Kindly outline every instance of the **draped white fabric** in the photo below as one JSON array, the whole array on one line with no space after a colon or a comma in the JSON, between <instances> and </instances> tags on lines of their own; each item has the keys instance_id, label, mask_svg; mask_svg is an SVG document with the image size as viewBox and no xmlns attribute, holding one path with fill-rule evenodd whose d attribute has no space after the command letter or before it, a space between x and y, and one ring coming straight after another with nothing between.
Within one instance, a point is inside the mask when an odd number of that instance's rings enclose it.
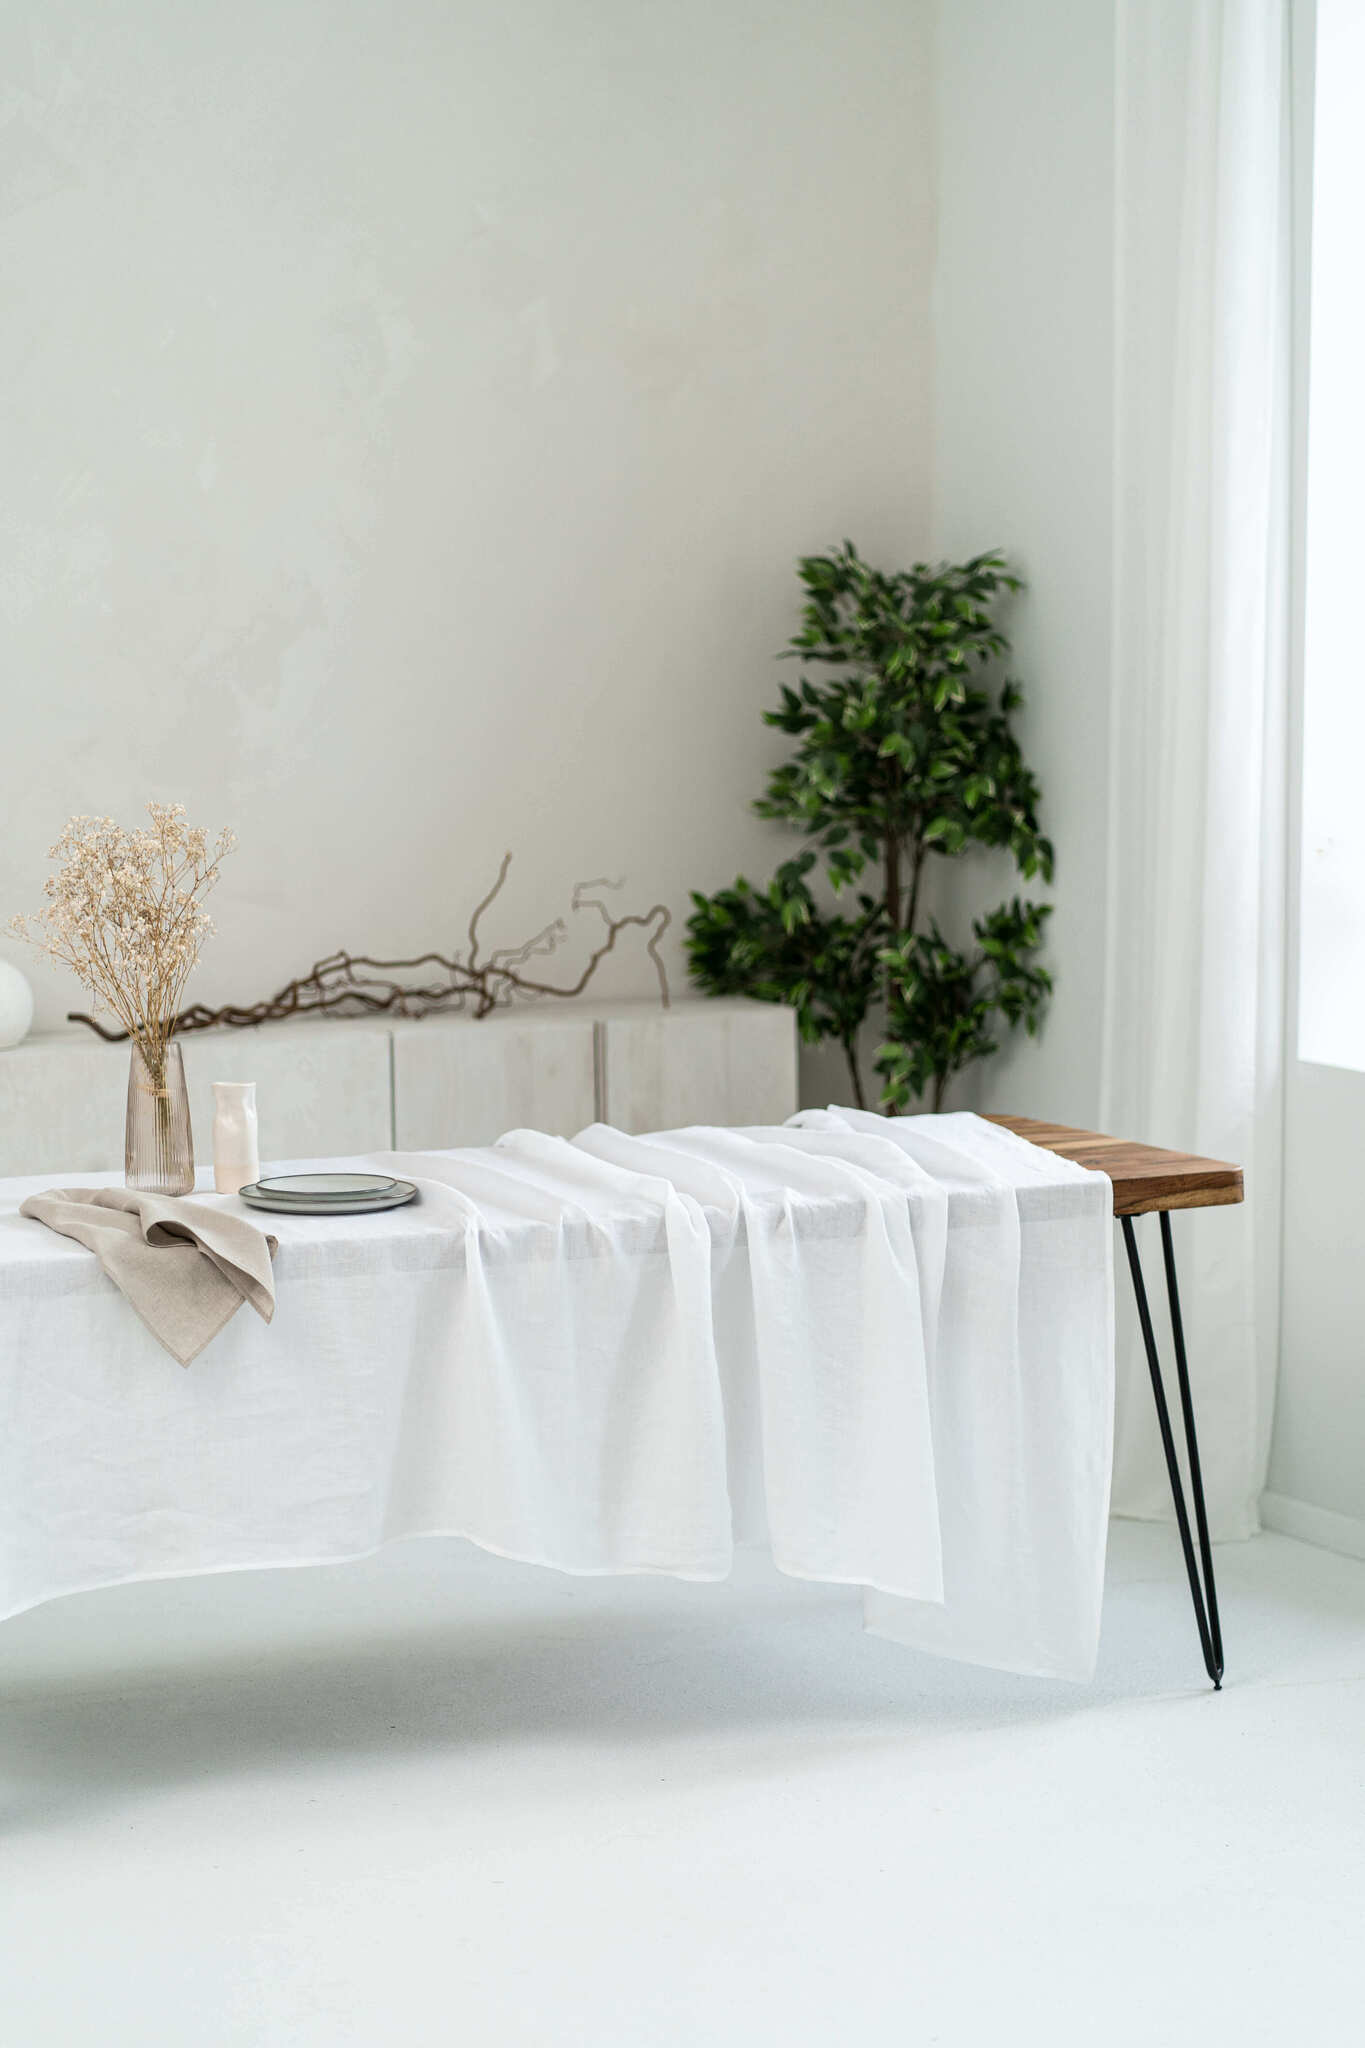
<instances>
[{"instance_id":1,"label":"draped white fabric","mask_svg":"<svg viewBox=\"0 0 1365 2048\"><path fill-rule=\"evenodd\" d=\"M946 1194L924 1178L897 1172L892 1160L870 1170L846 1131L828 1145L794 1130L690 1129L634 1139L599 1125L575 1141L621 1169L644 1166L706 1219L713 1242L717 1311L710 1325L727 1387L753 1390L754 1430L746 1445L736 1429L733 1461L753 1534L766 1533L779 1568L793 1576L855 1583L939 1602L942 1597L942 1562L927 1379L928 1344L920 1276L920 1252L936 1293L946 1230ZM761 1475L763 1522L753 1515Z\"/></svg>"},{"instance_id":2,"label":"draped white fabric","mask_svg":"<svg viewBox=\"0 0 1365 2048\"><path fill-rule=\"evenodd\" d=\"M1084 1678L1095 1660L1108 1493L1113 1389L1110 1184L968 1115L891 1120L831 1110L774 1129L688 1129L635 1138L595 1125L572 1142L517 1130L490 1148L370 1159L419 1182L420 1203L367 1217L278 1216L274 1323L239 1315L186 1372L172 1365L88 1252L16 1212L36 1182L0 1182L0 1615L68 1591L122 1580L356 1556L397 1535L452 1532L496 1553L577 1573L663 1572L706 1581L727 1574L735 1541L767 1541L784 1572L868 1588L870 1624L906 1642L1011 1668Z\"/></svg>"},{"instance_id":3,"label":"draped white fabric","mask_svg":"<svg viewBox=\"0 0 1365 2048\"><path fill-rule=\"evenodd\" d=\"M944 1561L944 1599L936 1605L869 1594L865 1612L870 1629L921 1649L1023 1672L1084 1678L1093 1667L1100 1622L1113 1426L1112 1190L1104 1177L1073 1168L976 1116L957 1114L886 1119L863 1111L800 1114L798 1123L836 1134L842 1125L866 1135L882 1173L884 1156L894 1146L947 1195L947 1229L941 1283L928 1289L938 1311L930 1348L930 1399Z\"/></svg>"},{"instance_id":4,"label":"draped white fabric","mask_svg":"<svg viewBox=\"0 0 1365 2048\"><path fill-rule=\"evenodd\" d=\"M1288 0L1122 0L1118 11L1116 524L1108 969L1100 1124L1111 1131L1238 1161L1247 1169L1247 1206L1177 1224L1206 1485L1215 1535L1250 1534L1265 1473L1276 1360L1289 519ZM1169 1515L1169 1493L1151 1422L1146 1373L1129 1316L1121 1330L1114 1506L1123 1513Z\"/></svg>"}]
</instances>

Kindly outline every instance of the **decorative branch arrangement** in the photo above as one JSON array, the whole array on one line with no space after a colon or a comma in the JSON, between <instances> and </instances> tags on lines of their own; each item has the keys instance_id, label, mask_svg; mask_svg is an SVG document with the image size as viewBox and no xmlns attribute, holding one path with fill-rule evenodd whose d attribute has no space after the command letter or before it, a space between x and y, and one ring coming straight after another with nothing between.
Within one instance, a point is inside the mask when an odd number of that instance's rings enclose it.
<instances>
[{"instance_id":1,"label":"decorative branch arrangement","mask_svg":"<svg viewBox=\"0 0 1365 2048\"><path fill-rule=\"evenodd\" d=\"M636 927L648 933L646 948L658 975L662 1005L669 1006L669 988L659 945L672 920L668 908L658 903L647 912L615 916L595 892L622 886L619 882L600 877L574 886L570 912L596 911L606 930L576 980L567 986L544 981L525 971L530 962L554 955L569 937L568 920L559 917L521 944L481 955L479 923L501 892L513 857L509 851L502 860L495 883L474 909L468 927L468 949L464 957L430 952L405 960L382 960L341 951L323 960L268 998L248 1006L228 1005L213 1010L196 1003L173 1018L173 1030L182 1033L222 1026L240 1028L307 1015L353 1016L390 1014L415 1019L439 1012L485 1016L494 1008L546 998L571 998L580 994L625 931ZM128 1029L109 1030L93 1016L70 1012L69 1021L84 1023L109 1042L128 1038ZM408 981L389 977L429 970L422 980ZM125 1012L115 1012L126 1026Z\"/></svg>"}]
</instances>

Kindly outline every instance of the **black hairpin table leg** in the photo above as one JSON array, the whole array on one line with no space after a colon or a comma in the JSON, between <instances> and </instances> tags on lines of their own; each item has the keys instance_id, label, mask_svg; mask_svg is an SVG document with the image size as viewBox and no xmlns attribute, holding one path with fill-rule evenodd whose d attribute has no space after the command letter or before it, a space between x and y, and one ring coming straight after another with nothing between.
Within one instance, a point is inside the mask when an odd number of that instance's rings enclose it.
<instances>
[{"instance_id":1,"label":"black hairpin table leg","mask_svg":"<svg viewBox=\"0 0 1365 2048\"><path fill-rule=\"evenodd\" d=\"M1164 1267L1198 1547L1196 1551L1137 1245L1132 1216L1120 1217L1182 1546L1206 1669L1215 1689L1221 1689L1224 1663L1213 1566L1177 1282L1169 1211L1161 1210L1160 1219Z\"/></svg>"}]
</instances>

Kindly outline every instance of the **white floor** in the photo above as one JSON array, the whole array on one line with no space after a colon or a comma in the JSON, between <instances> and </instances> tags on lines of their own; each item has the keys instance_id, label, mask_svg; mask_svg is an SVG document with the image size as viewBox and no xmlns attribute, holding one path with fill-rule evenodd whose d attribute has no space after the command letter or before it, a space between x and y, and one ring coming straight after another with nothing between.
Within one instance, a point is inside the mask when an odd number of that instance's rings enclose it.
<instances>
[{"instance_id":1,"label":"white floor","mask_svg":"<svg viewBox=\"0 0 1365 2048\"><path fill-rule=\"evenodd\" d=\"M669 2046L956 2044L1357 2044L1365 2031L1365 1565L1272 1536L1219 1551L1230 1677L1220 1697L1205 1686L1172 1532L1116 1524L1100 1675L1091 1689L1016 1680L920 1658L859 1633L856 1603L827 1589L786 1586L752 1564L726 1589L574 1581L475 1559L452 1544L405 1545L361 1566L133 1588L62 1602L0 1628L0 2040L6 2048L222 2048L665 2044Z\"/></svg>"}]
</instances>

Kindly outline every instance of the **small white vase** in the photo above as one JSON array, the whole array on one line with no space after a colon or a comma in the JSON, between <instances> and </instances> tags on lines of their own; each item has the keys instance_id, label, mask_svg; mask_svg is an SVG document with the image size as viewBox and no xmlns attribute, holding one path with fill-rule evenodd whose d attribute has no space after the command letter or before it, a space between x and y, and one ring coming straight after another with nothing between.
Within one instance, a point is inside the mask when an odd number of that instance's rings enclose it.
<instances>
[{"instance_id":1,"label":"small white vase","mask_svg":"<svg viewBox=\"0 0 1365 2048\"><path fill-rule=\"evenodd\" d=\"M216 1191L236 1194L242 1186L255 1182L260 1174L255 1082L214 1082L215 1107L212 1140Z\"/></svg>"},{"instance_id":2,"label":"small white vase","mask_svg":"<svg viewBox=\"0 0 1365 2048\"><path fill-rule=\"evenodd\" d=\"M34 1001L32 987L23 972L7 961L0 961L0 1049L18 1045L28 1032L33 1017Z\"/></svg>"}]
</instances>

